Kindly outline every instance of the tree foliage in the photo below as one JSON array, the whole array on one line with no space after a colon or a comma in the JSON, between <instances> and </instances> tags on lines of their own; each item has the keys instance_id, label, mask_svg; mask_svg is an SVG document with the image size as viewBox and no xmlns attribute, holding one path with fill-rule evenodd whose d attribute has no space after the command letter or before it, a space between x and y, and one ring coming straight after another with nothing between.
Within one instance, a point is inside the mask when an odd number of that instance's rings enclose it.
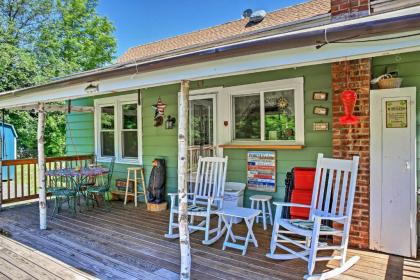
<instances>
[{"instance_id":1,"label":"tree foliage","mask_svg":"<svg viewBox=\"0 0 420 280\"><path fill-rule=\"evenodd\" d=\"M0 0L0 92L26 87L43 83L53 78L100 67L112 61L116 46L116 42L113 36L114 28L111 22L107 18L96 14L97 0ZM36 145L36 114L29 112L18 112L14 110L7 110L5 121L15 125L18 133L18 148L23 149L34 149ZM65 140L65 116L59 113L49 113L46 123L46 152L48 156L64 154Z\"/></svg>"}]
</instances>

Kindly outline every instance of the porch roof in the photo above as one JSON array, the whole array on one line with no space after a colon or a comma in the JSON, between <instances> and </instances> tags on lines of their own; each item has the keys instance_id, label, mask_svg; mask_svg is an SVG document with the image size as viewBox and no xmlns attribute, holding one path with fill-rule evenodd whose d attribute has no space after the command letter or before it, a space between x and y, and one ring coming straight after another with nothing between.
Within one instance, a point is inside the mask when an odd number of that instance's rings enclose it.
<instances>
[{"instance_id":1,"label":"porch roof","mask_svg":"<svg viewBox=\"0 0 420 280\"><path fill-rule=\"evenodd\" d=\"M375 56L394 53L412 51L420 49L420 34L416 33L420 27L420 6L416 6L355 19L307 28L224 45L197 50L187 50L181 53L167 56L163 55L110 66L76 74L54 80L46 84L0 93L0 108L6 108L45 102L82 98L88 96L85 92L85 87L95 81L100 84L100 89L97 94L104 94L121 91L174 83L184 79L195 80L252 72L262 71L300 66L304 65L325 63L347 59ZM314 47L324 43L330 43L321 49ZM350 38L358 38L349 44L344 44ZM339 41L342 44L331 44Z\"/></svg>"}]
</instances>

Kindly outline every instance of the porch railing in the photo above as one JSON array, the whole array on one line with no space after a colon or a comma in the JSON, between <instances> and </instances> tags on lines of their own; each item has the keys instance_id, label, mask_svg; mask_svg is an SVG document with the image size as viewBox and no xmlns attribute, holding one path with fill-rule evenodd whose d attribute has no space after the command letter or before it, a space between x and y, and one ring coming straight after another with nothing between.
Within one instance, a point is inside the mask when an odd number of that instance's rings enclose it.
<instances>
[{"instance_id":1,"label":"porch railing","mask_svg":"<svg viewBox=\"0 0 420 280\"><path fill-rule=\"evenodd\" d=\"M2 176L2 191L1 196L2 200L2 204L28 200L38 198L38 162L36 158L30 159L4 160L2 162L3 173ZM46 158L46 170L51 170L63 168L69 168L77 166L87 166L94 161L94 155L81 155L77 156L72 156L52 157ZM49 178L47 178L47 186L48 182Z\"/></svg>"}]
</instances>

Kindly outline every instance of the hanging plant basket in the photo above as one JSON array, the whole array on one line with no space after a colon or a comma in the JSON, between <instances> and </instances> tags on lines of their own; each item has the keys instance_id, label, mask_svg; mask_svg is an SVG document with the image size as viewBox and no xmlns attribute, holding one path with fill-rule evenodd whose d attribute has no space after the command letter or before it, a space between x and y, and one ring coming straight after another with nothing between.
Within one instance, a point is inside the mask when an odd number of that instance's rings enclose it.
<instances>
[{"instance_id":1,"label":"hanging plant basket","mask_svg":"<svg viewBox=\"0 0 420 280\"><path fill-rule=\"evenodd\" d=\"M402 79L402 78L393 77L392 75L388 74L384 75L378 80L378 86L380 89L384 89L399 88L401 87Z\"/></svg>"}]
</instances>

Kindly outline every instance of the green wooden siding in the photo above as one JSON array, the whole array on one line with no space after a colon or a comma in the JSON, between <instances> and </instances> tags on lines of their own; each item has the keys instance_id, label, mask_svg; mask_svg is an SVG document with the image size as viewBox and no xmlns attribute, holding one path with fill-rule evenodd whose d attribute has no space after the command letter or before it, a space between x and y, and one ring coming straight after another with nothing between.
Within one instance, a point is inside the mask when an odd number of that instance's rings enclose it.
<instances>
[{"instance_id":1,"label":"green wooden siding","mask_svg":"<svg viewBox=\"0 0 420 280\"><path fill-rule=\"evenodd\" d=\"M332 136L331 129L326 132L314 132L312 128L313 122L318 121L328 122L331 127L331 111L327 117L313 116L313 105L320 105L331 109L331 96L329 96L328 101L312 101L312 95L313 91L325 91L331 94L330 64L323 65L301 67L293 69L271 71L233 76L229 77L212 79L191 83L191 89L195 89L221 86L225 87L298 77L304 77L305 105L305 148L301 150L277 150L277 192L272 194L276 200L282 199L284 194L284 181L286 172L297 166L315 166L316 154L322 152L329 157L332 152ZM153 121L154 111L152 107L159 97L168 105L165 111L165 115L172 115L177 117L177 95L180 85L161 86L144 90L142 103L143 147L143 162L145 169L147 182L150 173L152 160L156 158L165 158L167 163L167 192L176 192L177 184L177 129L168 130L163 127L153 127ZM79 113L70 113L67 118L68 123L67 136L68 154L94 153L94 129L93 114ZM242 182L246 182L246 164L247 150L233 150L225 149L225 155L229 156L227 180ZM114 178L126 178L126 165L116 164ZM73 105L93 105L93 98L74 101ZM256 192L246 190L246 205L248 205L248 197Z\"/></svg>"},{"instance_id":2,"label":"green wooden siding","mask_svg":"<svg viewBox=\"0 0 420 280\"><path fill-rule=\"evenodd\" d=\"M73 113L67 114L66 119L67 124L66 127L66 152L68 155L85 154L94 154L94 117L92 113L81 113L75 112ZM93 98L85 98L72 101L72 105L79 106L93 106Z\"/></svg>"}]
</instances>

